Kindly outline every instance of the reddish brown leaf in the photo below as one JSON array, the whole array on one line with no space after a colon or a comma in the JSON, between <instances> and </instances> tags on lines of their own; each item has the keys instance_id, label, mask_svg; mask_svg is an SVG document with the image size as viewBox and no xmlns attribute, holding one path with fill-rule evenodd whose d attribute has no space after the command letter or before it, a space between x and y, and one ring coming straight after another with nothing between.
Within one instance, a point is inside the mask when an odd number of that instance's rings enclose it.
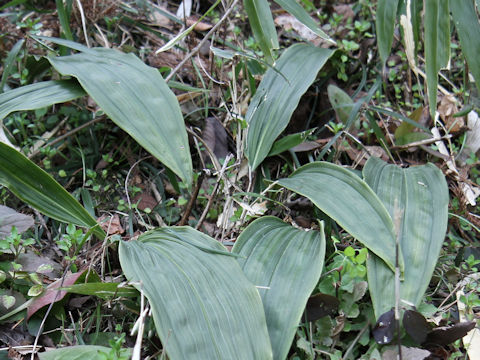
<instances>
[{"instance_id":1,"label":"reddish brown leaf","mask_svg":"<svg viewBox=\"0 0 480 360\"><path fill-rule=\"evenodd\" d=\"M32 303L27 310L27 320L35 313L40 309L54 302L57 302L63 299L67 293L66 291L62 291L56 290L60 287L64 287L69 286L74 284L77 280L85 271L83 270L73 274L67 273L62 284L62 279L57 280L48 286L45 292L40 296L34 299Z\"/></svg>"}]
</instances>

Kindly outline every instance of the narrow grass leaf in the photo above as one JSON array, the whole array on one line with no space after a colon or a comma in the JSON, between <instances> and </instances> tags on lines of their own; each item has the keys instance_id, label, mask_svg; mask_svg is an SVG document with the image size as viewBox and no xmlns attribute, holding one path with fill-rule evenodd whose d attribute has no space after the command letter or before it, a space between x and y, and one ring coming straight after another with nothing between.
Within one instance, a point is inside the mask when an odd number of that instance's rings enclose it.
<instances>
[{"instance_id":1,"label":"narrow grass leaf","mask_svg":"<svg viewBox=\"0 0 480 360\"><path fill-rule=\"evenodd\" d=\"M77 345L48 351L39 353L40 360L81 360L85 359L94 360L102 360L107 359L112 349L108 347L93 345ZM120 349L121 356L129 357L132 351L131 349Z\"/></svg>"},{"instance_id":2,"label":"narrow grass leaf","mask_svg":"<svg viewBox=\"0 0 480 360\"><path fill-rule=\"evenodd\" d=\"M146 65L142 61L132 54L126 54L113 49L95 48L82 53L69 56L48 58L50 62L61 74L75 76L82 86L88 93L114 122L134 138L143 147L167 166L187 184L191 185L193 177L193 171L187 135L179 104L175 96L157 70Z\"/></svg>"},{"instance_id":3,"label":"narrow grass leaf","mask_svg":"<svg viewBox=\"0 0 480 360\"><path fill-rule=\"evenodd\" d=\"M55 0L58 15L61 28L66 39L73 41L73 37L70 26L70 19L66 4L64 4L63 0Z\"/></svg>"},{"instance_id":4,"label":"narrow grass leaf","mask_svg":"<svg viewBox=\"0 0 480 360\"><path fill-rule=\"evenodd\" d=\"M317 284L321 274L325 253L325 239L322 225L319 231L307 231L295 228L275 217L267 216L258 219L251 223L239 236L231 251L241 256L238 261L247 277L254 285L261 286L259 290L265 312L267 324L273 351L273 359L282 359L286 358L308 299Z\"/></svg>"},{"instance_id":5,"label":"narrow grass leaf","mask_svg":"<svg viewBox=\"0 0 480 360\"><path fill-rule=\"evenodd\" d=\"M302 166L288 178L278 180L279 185L306 197L310 200L321 210L333 219L342 227L371 251L381 258L390 269L393 277L395 258L395 244L394 227L392 219L386 209L372 189L360 178L352 172L337 165L325 162L315 162ZM401 267L403 270L403 261L400 256Z\"/></svg>"},{"instance_id":6,"label":"narrow grass leaf","mask_svg":"<svg viewBox=\"0 0 480 360\"><path fill-rule=\"evenodd\" d=\"M297 106L302 96L316 78L318 72L334 52L331 50L318 48L307 44L295 44L287 49L275 64L275 69L268 69L253 98L246 114L246 119L248 123L247 144L246 155L252 170L256 169L269 153L275 140L287 126L293 112Z\"/></svg>"},{"instance_id":7,"label":"narrow grass leaf","mask_svg":"<svg viewBox=\"0 0 480 360\"><path fill-rule=\"evenodd\" d=\"M480 47L480 25L479 21L473 0L465 0L461 1L450 1L450 6L455 26L457 30L462 48L462 50L469 66L469 70L474 76L477 87L480 92L480 59L478 55Z\"/></svg>"},{"instance_id":8,"label":"narrow grass leaf","mask_svg":"<svg viewBox=\"0 0 480 360\"><path fill-rule=\"evenodd\" d=\"M376 26L377 44L380 56L382 62L382 66L384 66L390 53L392 45L393 39L396 16L397 14L398 0L379 0L377 4L376 13Z\"/></svg>"},{"instance_id":9,"label":"narrow grass leaf","mask_svg":"<svg viewBox=\"0 0 480 360\"><path fill-rule=\"evenodd\" d=\"M256 288L247 280L235 258L217 241L189 227L166 227L140 235L137 241L121 242L119 250L120 262L125 275L139 291L143 291L150 303L156 328L168 356L171 360L186 359L272 359L272 352L265 317L260 296Z\"/></svg>"},{"instance_id":10,"label":"narrow grass leaf","mask_svg":"<svg viewBox=\"0 0 480 360\"><path fill-rule=\"evenodd\" d=\"M304 142L310 134L311 135L316 129L311 129L305 131L293 134L290 134L276 141L273 145L268 155L269 156L274 156L293 148L298 145Z\"/></svg>"},{"instance_id":11,"label":"narrow grass leaf","mask_svg":"<svg viewBox=\"0 0 480 360\"><path fill-rule=\"evenodd\" d=\"M13 111L32 110L49 106L58 103L70 101L86 94L77 81L73 80L61 80L57 81L46 81L20 87L6 92L0 95L0 120L4 118Z\"/></svg>"},{"instance_id":12,"label":"narrow grass leaf","mask_svg":"<svg viewBox=\"0 0 480 360\"><path fill-rule=\"evenodd\" d=\"M1 94L4 90L5 85L8 77L11 73L14 68L15 60L16 62L16 57L22 48L24 42L23 38L17 42L9 52L5 61L2 76L0 82L0 92Z\"/></svg>"},{"instance_id":13,"label":"narrow grass leaf","mask_svg":"<svg viewBox=\"0 0 480 360\"><path fill-rule=\"evenodd\" d=\"M93 282L89 283L82 283L60 288L60 290L70 293L85 295L91 295L96 296L103 299L108 299L114 297L138 297L139 295L137 290L130 286L122 287L120 283L98 282Z\"/></svg>"},{"instance_id":14,"label":"narrow grass leaf","mask_svg":"<svg viewBox=\"0 0 480 360\"><path fill-rule=\"evenodd\" d=\"M278 38L269 4L267 0L243 0L244 8L248 16L248 18L253 34L259 45L267 62L273 65L273 50L279 48Z\"/></svg>"},{"instance_id":15,"label":"narrow grass leaf","mask_svg":"<svg viewBox=\"0 0 480 360\"><path fill-rule=\"evenodd\" d=\"M105 237L105 234L97 224L95 219L84 209L76 199L72 196L57 182L47 173L19 152L5 144L0 143L0 183L6 187L19 198L44 214L50 217L63 222L89 228L95 227L94 230L95 235L101 238Z\"/></svg>"},{"instance_id":16,"label":"narrow grass leaf","mask_svg":"<svg viewBox=\"0 0 480 360\"><path fill-rule=\"evenodd\" d=\"M425 0L424 30L425 36L425 56L428 98L430 109L430 113L433 118L436 110L438 79L438 72L448 64L450 55L450 25L449 0Z\"/></svg>"},{"instance_id":17,"label":"narrow grass leaf","mask_svg":"<svg viewBox=\"0 0 480 360\"><path fill-rule=\"evenodd\" d=\"M315 22L305 9L295 0L275 0L276 3L306 26L316 34L323 39L327 40L333 44L337 43L329 37L324 31L320 29L319 25Z\"/></svg>"},{"instance_id":18,"label":"narrow grass leaf","mask_svg":"<svg viewBox=\"0 0 480 360\"><path fill-rule=\"evenodd\" d=\"M427 288L434 270L445 236L448 218L448 187L443 174L438 168L431 164L403 169L394 165L390 165L377 158L371 157L362 171L366 181L376 193L393 218L395 202L403 214L400 224L399 235L399 241L405 264L404 279L400 285L400 299L418 306ZM368 282L375 313L377 318L395 305L394 275L376 255L370 253L367 263Z\"/></svg>"}]
</instances>

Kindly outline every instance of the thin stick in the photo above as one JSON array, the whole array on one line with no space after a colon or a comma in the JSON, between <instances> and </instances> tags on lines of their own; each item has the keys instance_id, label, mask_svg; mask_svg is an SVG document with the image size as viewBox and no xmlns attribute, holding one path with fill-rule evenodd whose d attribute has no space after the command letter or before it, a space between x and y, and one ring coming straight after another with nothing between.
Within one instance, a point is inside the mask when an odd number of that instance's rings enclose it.
<instances>
[{"instance_id":1,"label":"thin stick","mask_svg":"<svg viewBox=\"0 0 480 360\"><path fill-rule=\"evenodd\" d=\"M35 338L31 355L31 360L34 360L35 358L36 349L38 344L38 341L41 335L45 325L46 320L53 306L60 294L60 291L57 289L55 296L52 302L50 303L39 327ZM64 281L68 271L69 267L67 267L64 272L62 277L61 280L59 288L62 288L63 286Z\"/></svg>"},{"instance_id":2,"label":"thin stick","mask_svg":"<svg viewBox=\"0 0 480 360\"><path fill-rule=\"evenodd\" d=\"M46 144L52 146L58 143L64 139L71 136L76 133L85 128L104 119L104 117L99 117L85 123L70 131L58 137L54 140ZM40 148L36 150L33 153L28 156L31 159L40 153Z\"/></svg>"},{"instance_id":3,"label":"thin stick","mask_svg":"<svg viewBox=\"0 0 480 360\"><path fill-rule=\"evenodd\" d=\"M210 36L216 31L223 21L225 21L228 16L234 8L238 0L234 0L232 4L222 17L210 30L206 35L198 44L193 50L188 53L185 57L170 73L165 79L166 82L169 82L172 78L189 59L198 52L199 52L202 47L207 41Z\"/></svg>"},{"instance_id":4,"label":"thin stick","mask_svg":"<svg viewBox=\"0 0 480 360\"><path fill-rule=\"evenodd\" d=\"M184 214L181 219L177 225L182 226L186 224L190 215L197 198L199 193L199 191L202 185L203 180L205 176L205 172L202 172L198 178L196 186L194 191L187 204Z\"/></svg>"},{"instance_id":5,"label":"thin stick","mask_svg":"<svg viewBox=\"0 0 480 360\"><path fill-rule=\"evenodd\" d=\"M396 233L395 246L395 323L397 334L397 340L398 352L397 359L402 359L401 349L400 328L400 273L399 262L400 244L399 244L401 233L401 227L403 215L403 210L398 207L398 201L399 200L395 199L394 204L394 224Z\"/></svg>"}]
</instances>

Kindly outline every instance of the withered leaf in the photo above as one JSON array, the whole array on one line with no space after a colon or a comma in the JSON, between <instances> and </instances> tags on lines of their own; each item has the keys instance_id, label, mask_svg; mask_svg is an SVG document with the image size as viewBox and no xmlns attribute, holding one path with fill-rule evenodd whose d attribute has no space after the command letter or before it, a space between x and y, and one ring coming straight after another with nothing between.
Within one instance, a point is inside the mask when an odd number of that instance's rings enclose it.
<instances>
[{"instance_id":1,"label":"withered leaf","mask_svg":"<svg viewBox=\"0 0 480 360\"><path fill-rule=\"evenodd\" d=\"M378 344L386 344L390 343L393 339L395 331L395 313L393 309L381 315L372 331L373 335L375 339Z\"/></svg>"},{"instance_id":2,"label":"withered leaf","mask_svg":"<svg viewBox=\"0 0 480 360\"><path fill-rule=\"evenodd\" d=\"M451 326L440 327L433 329L428 335L425 344L437 344L442 346L447 345L463 337L471 330L475 327L476 323L475 321L469 321L467 322L461 322Z\"/></svg>"},{"instance_id":3,"label":"withered leaf","mask_svg":"<svg viewBox=\"0 0 480 360\"><path fill-rule=\"evenodd\" d=\"M406 331L414 341L418 344L422 344L426 339L428 334L431 330L431 328L424 316L420 313L416 311L412 310L405 310L403 318L403 325Z\"/></svg>"},{"instance_id":4,"label":"withered leaf","mask_svg":"<svg viewBox=\"0 0 480 360\"><path fill-rule=\"evenodd\" d=\"M306 307L304 316L306 321L312 322L317 320L325 316L329 315L333 315L337 310L339 305L339 301L336 297L321 293L311 296L308 300Z\"/></svg>"}]
</instances>

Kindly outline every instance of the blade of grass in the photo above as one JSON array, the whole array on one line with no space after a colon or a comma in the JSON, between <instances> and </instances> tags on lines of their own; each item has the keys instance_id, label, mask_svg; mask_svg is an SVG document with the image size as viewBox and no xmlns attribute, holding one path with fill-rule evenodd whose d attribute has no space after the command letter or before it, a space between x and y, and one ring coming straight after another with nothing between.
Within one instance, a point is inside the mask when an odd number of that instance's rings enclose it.
<instances>
[{"instance_id":1,"label":"blade of grass","mask_svg":"<svg viewBox=\"0 0 480 360\"><path fill-rule=\"evenodd\" d=\"M427 88L430 111L432 118L434 118L437 106L438 74L441 69L447 66L450 56L450 25L449 0L425 0L424 30L425 34L425 60L426 66Z\"/></svg>"},{"instance_id":2,"label":"blade of grass","mask_svg":"<svg viewBox=\"0 0 480 360\"><path fill-rule=\"evenodd\" d=\"M16 62L16 57L20 51L23 45L24 41L23 39L20 39L14 46L10 51L7 56L5 60L2 76L1 80L0 81L0 93L4 93L4 89L8 76L11 76L10 75L14 68L15 60Z\"/></svg>"}]
</instances>

